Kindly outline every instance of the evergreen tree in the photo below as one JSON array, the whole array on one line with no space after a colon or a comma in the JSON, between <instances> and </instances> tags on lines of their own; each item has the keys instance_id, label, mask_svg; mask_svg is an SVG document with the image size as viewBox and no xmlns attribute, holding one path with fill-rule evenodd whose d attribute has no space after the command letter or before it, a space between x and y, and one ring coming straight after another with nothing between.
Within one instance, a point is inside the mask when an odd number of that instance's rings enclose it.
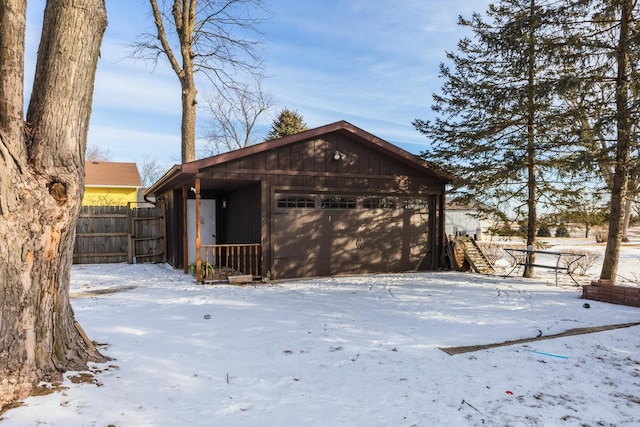
<instances>
[{"instance_id":1,"label":"evergreen tree","mask_svg":"<svg viewBox=\"0 0 640 427\"><path fill-rule=\"evenodd\" d=\"M270 131L267 136L267 140L270 140L279 138L298 133L308 129L306 123L304 123L303 117L295 111L284 108L279 114L277 118L273 120Z\"/></svg>"},{"instance_id":2,"label":"evergreen tree","mask_svg":"<svg viewBox=\"0 0 640 427\"><path fill-rule=\"evenodd\" d=\"M570 235L569 231L564 223L562 223L556 228L555 237L559 238L570 237Z\"/></svg>"},{"instance_id":3,"label":"evergreen tree","mask_svg":"<svg viewBox=\"0 0 640 427\"><path fill-rule=\"evenodd\" d=\"M638 13L638 6L636 0L611 0L596 17L603 16L606 27L607 18L611 18L617 28L616 40L611 49L605 49L604 55L615 53L615 119L616 129L615 152L615 163L612 181L611 194L611 211L609 219L609 229L600 279L615 280L617 271L624 219L624 208L626 203L629 177L633 170L631 166L632 136L632 118L638 119L638 110L637 99L633 99L632 92L637 93L638 81L633 81L634 60L637 56L638 38L640 34L637 21L634 15ZM635 162L637 168L637 158Z\"/></svg>"},{"instance_id":4,"label":"evergreen tree","mask_svg":"<svg viewBox=\"0 0 640 427\"><path fill-rule=\"evenodd\" d=\"M564 10L553 0L503 0L494 5L490 5L486 15L492 22L485 22L477 12L469 21L460 17L459 24L473 30L473 38L464 38L458 44L458 52L446 54L453 67L441 65L440 72L444 82L440 94L435 94L433 109L437 115L435 121L414 120L414 127L433 141L433 145L421 155L446 167L451 167L459 178L456 183L458 198L464 200L479 198L496 207L516 211L525 210L527 246L535 246L538 201L542 195L550 197L553 193L559 163L569 150L560 130L563 125L554 94L558 69L557 46L563 42L557 22L561 20ZM525 269L525 278L533 275L532 269Z\"/></svg>"},{"instance_id":5,"label":"evergreen tree","mask_svg":"<svg viewBox=\"0 0 640 427\"><path fill-rule=\"evenodd\" d=\"M575 157L575 163L583 172L594 171L600 174L610 193L610 208L607 244L600 279L615 280L620 245L626 234L625 227L630 217L632 200L637 194L640 183L638 155L638 131L640 83L637 66L640 55L640 20L640 7L635 0L577 1L573 3L574 10L585 10L587 19L565 30L572 33L570 49L577 55L565 55L566 78L562 81L560 94L573 113L574 134L580 148Z\"/></svg>"},{"instance_id":6,"label":"evergreen tree","mask_svg":"<svg viewBox=\"0 0 640 427\"><path fill-rule=\"evenodd\" d=\"M564 220L579 224L583 226L585 231L584 237L589 239L589 233L593 227L603 225L606 221L609 210L608 201L604 194L601 193L594 182L585 182L578 186L567 188L565 197L563 197L562 202L557 208Z\"/></svg>"},{"instance_id":7,"label":"evergreen tree","mask_svg":"<svg viewBox=\"0 0 640 427\"><path fill-rule=\"evenodd\" d=\"M544 224L540 226L537 233L537 237L550 237L551 235L551 233L549 227L545 224Z\"/></svg>"}]
</instances>

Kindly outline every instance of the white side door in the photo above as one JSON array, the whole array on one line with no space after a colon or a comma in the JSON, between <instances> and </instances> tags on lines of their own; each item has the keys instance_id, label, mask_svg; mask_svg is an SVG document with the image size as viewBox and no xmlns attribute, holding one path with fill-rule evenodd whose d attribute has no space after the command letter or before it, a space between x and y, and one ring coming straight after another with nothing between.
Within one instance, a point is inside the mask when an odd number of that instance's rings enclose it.
<instances>
[{"instance_id":1,"label":"white side door","mask_svg":"<svg viewBox=\"0 0 640 427\"><path fill-rule=\"evenodd\" d=\"M200 231L201 245L212 245L216 244L216 199L200 199ZM196 238L195 213L195 199L187 199L187 225L188 247L188 264L194 263L196 256L195 240Z\"/></svg>"}]
</instances>

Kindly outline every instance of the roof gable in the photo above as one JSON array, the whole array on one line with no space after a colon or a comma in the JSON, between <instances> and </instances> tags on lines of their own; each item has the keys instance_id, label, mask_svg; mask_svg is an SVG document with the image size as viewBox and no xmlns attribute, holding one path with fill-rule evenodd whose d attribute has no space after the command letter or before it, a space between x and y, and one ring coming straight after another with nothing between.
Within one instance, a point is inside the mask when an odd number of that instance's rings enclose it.
<instances>
[{"instance_id":1,"label":"roof gable","mask_svg":"<svg viewBox=\"0 0 640 427\"><path fill-rule=\"evenodd\" d=\"M452 176L440 171L427 161L369 133L345 121L340 121L281 138L267 141L240 149L180 165L176 165L146 191L145 195L151 195L169 188L180 185L197 175L213 169L230 169L230 172L238 171L237 166L242 165L252 164L251 159L260 158L266 156L271 158L274 152L306 144L315 140L327 140L333 135L337 135L341 138L345 138L356 144L360 144L364 149L378 152L380 156L418 172L418 175L427 176L437 181L447 183L452 181ZM265 162L258 162L249 168L258 169L266 166ZM366 171L358 170L358 173L366 175ZM297 166L306 171L305 166ZM245 172L247 168L240 166Z\"/></svg>"},{"instance_id":2,"label":"roof gable","mask_svg":"<svg viewBox=\"0 0 640 427\"><path fill-rule=\"evenodd\" d=\"M114 162L85 162L85 185L90 186L103 186L108 187L112 186L123 187L141 187L141 182L136 163Z\"/></svg>"},{"instance_id":3,"label":"roof gable","mask_svg":"<svg viewBox=\"0 0 640 427\"><path fill-rule=\"evenodd\" d=\"M245 157L315 138L334 132L339 132L388 155L393 158L411 167L419 169L433 176L448 182L451 181L452 177L436 170L432 165L421 158L404 150L361 129L345 121L337 122L284 137L264 142L233 151L187 163L182 165L182 172L195 174L206 168L225 163Z\"/></svg>"}]
</instances>

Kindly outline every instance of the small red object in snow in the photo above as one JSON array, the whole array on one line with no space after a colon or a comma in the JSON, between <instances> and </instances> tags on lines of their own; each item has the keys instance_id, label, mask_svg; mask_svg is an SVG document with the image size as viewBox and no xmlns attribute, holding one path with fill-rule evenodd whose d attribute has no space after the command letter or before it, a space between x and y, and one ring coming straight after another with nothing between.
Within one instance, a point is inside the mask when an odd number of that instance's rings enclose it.
<instances>
[{"instance_id":1,"label":"small red object in snow","mask_svg":"<svg viewBox=\"0 0 640 427\"><path fill-rule=\"evenodd\" d=\"M509 390L508 391L507 389L506 394L511 395L513 395L513 392Z\"/></svg>"}]
</instances>

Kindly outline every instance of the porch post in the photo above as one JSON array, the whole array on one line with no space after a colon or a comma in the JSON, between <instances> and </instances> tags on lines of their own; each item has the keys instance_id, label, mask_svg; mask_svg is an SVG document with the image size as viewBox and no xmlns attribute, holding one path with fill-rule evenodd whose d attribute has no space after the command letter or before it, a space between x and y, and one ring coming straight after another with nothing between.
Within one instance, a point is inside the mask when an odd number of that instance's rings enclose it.
<instances>
[{"instance_id":1,"label":"porch post","mask_svg":"<svg viewBox=\"0 0 640 427\"><path fill-rule=\"evenodd\" d=\"M196 238L195 245L196 251L195 255L196 265L196 281L200 283L203 279L202 273L201 248L201 244L200 209L200 201L201 197L200 192L200 178L196 176L195 181L195 230Z\"/></svg>"},{"instance_id":2,"label":"porch post","mask_svg":"<svg viewBox=\"0 0 640 427\"><path fill-rule=\"evenodd\" d=\"M188 188L188 184L183 184L182 191L182 200L183 222L183 269L185 274L189 274L189 268L188 247L189 243L188 239L187 218L187 206Z\"/></svg>"},{"instance_id":3,"label":"porch post","mask_svg":"<svg viewBox=\"0 0 640 427\"><path fill-rule=\"evenodd\" d=\"M271 203L272 195L266 179L261 180L261 229L260 250L261 254L260 263L260 273L262 279L271 279L273 268L271 252L271 247L272 243L271 236L271 228L272 220Z\"/></svg>"}]
</instances>

